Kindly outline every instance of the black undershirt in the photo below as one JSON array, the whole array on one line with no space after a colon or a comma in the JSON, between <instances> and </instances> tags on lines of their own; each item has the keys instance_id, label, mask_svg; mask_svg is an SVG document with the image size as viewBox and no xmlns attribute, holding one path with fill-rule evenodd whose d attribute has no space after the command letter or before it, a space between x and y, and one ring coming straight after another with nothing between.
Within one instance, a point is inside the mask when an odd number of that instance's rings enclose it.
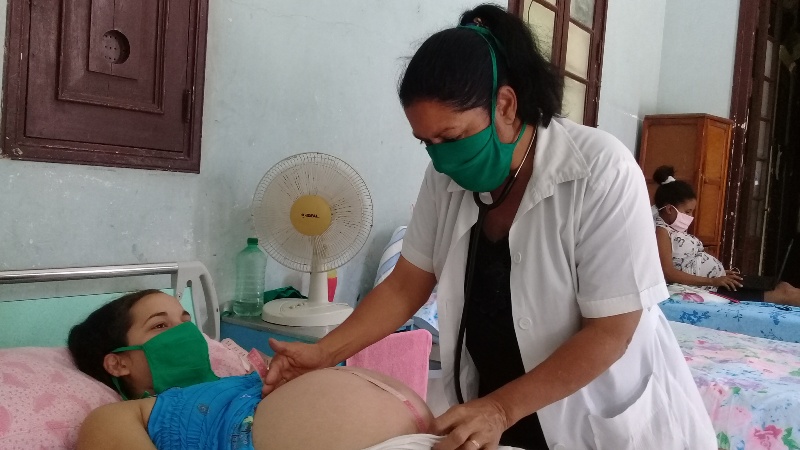
<instances>
[{"instance_id":1,"label":"black undershirt","mask_svg":"<svg viewBox=\"0 0 800 450\"><path fill-rule=\"evenodd\" d=\"M479 379L478 396L482 397L525 374L524 368L515 332L512 314L510 280L511 263L508 236L497 242L491 242L481 231L477 249L474 272L466 318L466 346L478 371ZM536 413L522 419L503 433L499 444L531 450L544 450L548 448Z\"/></svg>"}]
</instances>

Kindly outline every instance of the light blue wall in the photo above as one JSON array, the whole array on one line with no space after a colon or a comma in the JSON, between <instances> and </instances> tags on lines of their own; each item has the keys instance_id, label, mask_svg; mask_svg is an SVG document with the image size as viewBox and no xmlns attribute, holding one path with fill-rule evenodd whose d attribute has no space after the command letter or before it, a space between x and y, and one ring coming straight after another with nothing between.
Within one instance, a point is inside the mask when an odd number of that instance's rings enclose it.
<instances>
[{"instance_id":1,"label":"light blue wall","mask_svg":"<svg viewBox=\"0 0 800 450\"><path fill-rule=\"evenodd\" d=\"M336 298L351 302L372 283L379 253L395 227L407 222L428 159L423 147L414 140L396 97L396 84L405 60L426 35L456 23L459 13L477 3L473 0L385 0L381 1L339 0L300 2L293 0L210 0L210 6L201 174L189 174L0 160L0 270L187 260L200 259L213 274L222 302L233 295L233 259L253 230L249 210L255 187L265 172L282 158L304 151L323 151L343 158L362 174L373 196L375 224L371 238L359 255L339 272L341 288ZM291 273L270 260L269 287L300 283ZM0 0L0 35L5 35L6 0Z\"/></svg>"},{"instance_id":2,"label":"light blue wall","mask_svg":"<svg viewBox=\"0 0 800 450\"><path fill-rule=\"evenodd\" d=\"M728 118L730 114L730 102L738 25L739 2L735 0L667 0L663 45L661 52L661 69L657 113L706 113Z\"/></svg>"},{"instance_id":3,"label":"light blue wall","mask_svg":"<svg viewBox=\"0 0 800 450\"><path fill-rule=\"evenodd\" d=\"M254 190L262 175L280 159L303 151L322 151L344 158L363 176L373 195L375 223L371 238L360 254L340 271L338 299L351 302L371 286L381 249L395 227L407 222L428 159L423 148L413 139L396 97L396 84L405 60L426 35L455 23L460 12L478 3L473 0L383 0L325 0L311 4L288 0L211 0L210 4L206 87L201 174L188 174L0 160L0 270L185 260L198 259L206 264L214 277L222 302L233 296L233 258L253 231L249 210ZM727 79L704 84L695 80L681 96L667 95L676 84L686 84L685 74L671 72L686 65L677 58L704 45L703 40L681 45L679 5L709 12L735 0L640 0L609 1L599 111L599 127L617 136L632 150L636 148L643 115L659 112L675 96L690 102L699 92L718 93L702 104L727 104L731 85ZM268 287L303 284L295 274L270 261ZM707 78L708 70L731 71L732 58L727 67L722 60L702 69ZM737 11L724 11L720 15L728 33ZM6 0L0 0L0 34L5 35ZM721 90L705 89L712 83Z\"/></svg>"},{"instance_id":4,"label":"light blue wall","mask_svg":"<svg viewBox=\"0 0 800 450\"><path fill-rule=\"evenodd\" d=\"M598 127L615 135L633 151L638 149L641 124L645 115L664 113L708 113L725 117L729 116L731 87L733 73L739 2L735 0L639 0L635 1L609 1L608 7L598 119Z\"/></svg>"},{"instance_id":5,"label":"light blue wall","mask_svg":"<svg viewBox=\"0 0 800 450\"><path fill-rule=\"evenodd\" d=\"M648 0L620 1L610 0L608 4L598 117L598 127L616 136L633 152L638 147L638 135L644 115L655 113L657 105L659 88L659 78L665 9L666 4L674 0Z\"/></svg>"}]
</instances>

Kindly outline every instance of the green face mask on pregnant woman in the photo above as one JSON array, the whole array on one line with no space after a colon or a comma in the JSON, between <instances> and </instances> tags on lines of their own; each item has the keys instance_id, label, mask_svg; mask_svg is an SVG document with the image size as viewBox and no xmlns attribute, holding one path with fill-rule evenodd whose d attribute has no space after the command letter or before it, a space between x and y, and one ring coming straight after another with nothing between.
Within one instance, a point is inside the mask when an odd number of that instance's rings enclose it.
<instances>
[{"instance_id":1,"label":"green face mask on pregnant woman","mask_svg":"<svg viewBox=\"0 0 800 450\"><path fill-rule=\"evenodd\" d=\"M145 392L144 397L158 394L172 387L186 387L219 379L211 369L208 346L202 334L195 324L191 322L186 322L169 329L157 335L141 345L123 347L115 349L113 353L138 350L144 351L153 379L154 393ZM127 400L117 377L112 377L113 382L122 397Z\"/></svg>"}]
</instances>

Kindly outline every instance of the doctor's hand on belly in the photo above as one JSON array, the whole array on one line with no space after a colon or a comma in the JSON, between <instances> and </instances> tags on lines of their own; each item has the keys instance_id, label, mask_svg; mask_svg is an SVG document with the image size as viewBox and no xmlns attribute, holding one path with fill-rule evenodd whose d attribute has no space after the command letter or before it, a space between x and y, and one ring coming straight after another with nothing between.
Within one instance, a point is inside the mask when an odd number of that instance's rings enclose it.
<instances>
[{"instance_id":1,"label":"doctor's hand on belly","mask_svg":"<svg viewBox=\"0 0 800 450\"><path fill-rule=\"evenodd\" d=\"M434 446L432 450L450 450L461 449L465 450L496 449L503 433L509 426L507 417L500 404L492 399L489 395L452 408L434 420L431 433L447 437Z\"/></svg>"},{"instance_id":2,"label":"doctor's hand on belly","mask_svg":"<svg viewBox=\"0 0 800 450\"><path fill-rule=\"evenodd\" d=\"M295 342L282 342L270 338L269 345L276 354L269 363L266 375L263 380L262 396L265 396L283 384L305 373L321 368L333 366L326 353L321 350L318 345Z\"/></svg>"}]
</instances>

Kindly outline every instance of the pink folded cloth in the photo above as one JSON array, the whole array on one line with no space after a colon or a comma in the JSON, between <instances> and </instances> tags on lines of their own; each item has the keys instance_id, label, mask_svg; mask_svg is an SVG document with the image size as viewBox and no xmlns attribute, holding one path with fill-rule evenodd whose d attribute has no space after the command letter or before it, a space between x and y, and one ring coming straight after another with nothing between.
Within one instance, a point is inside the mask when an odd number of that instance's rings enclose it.
<instances>
[{"instance_id":1,"label":"pink folded cloth","mask_svg":"<svg viewBox=\"0 0 800 450\"><path fill-rule=\"evenodd\" d=\"M265 362L263 356L257 349L253 348L247 355L247 359L253 369L258 372L263 381L264 377L265 378L268 371L268 366Z\"/></svg>"},{"instance_id":2,"label":"pink folded cloth","mask_svg":"<svg viewBox=\"0 0 800 450\"><path fill-rule=\"evenodd\" d=\"M432 341L432 335L426 330L419 329L405 332L394 333L366 348L352 357L346 360L346 366L365 368L394 378L401 381L415 391L422 399L426 399L428 382L429 359Z\"/></svg>"}]
</instances>

